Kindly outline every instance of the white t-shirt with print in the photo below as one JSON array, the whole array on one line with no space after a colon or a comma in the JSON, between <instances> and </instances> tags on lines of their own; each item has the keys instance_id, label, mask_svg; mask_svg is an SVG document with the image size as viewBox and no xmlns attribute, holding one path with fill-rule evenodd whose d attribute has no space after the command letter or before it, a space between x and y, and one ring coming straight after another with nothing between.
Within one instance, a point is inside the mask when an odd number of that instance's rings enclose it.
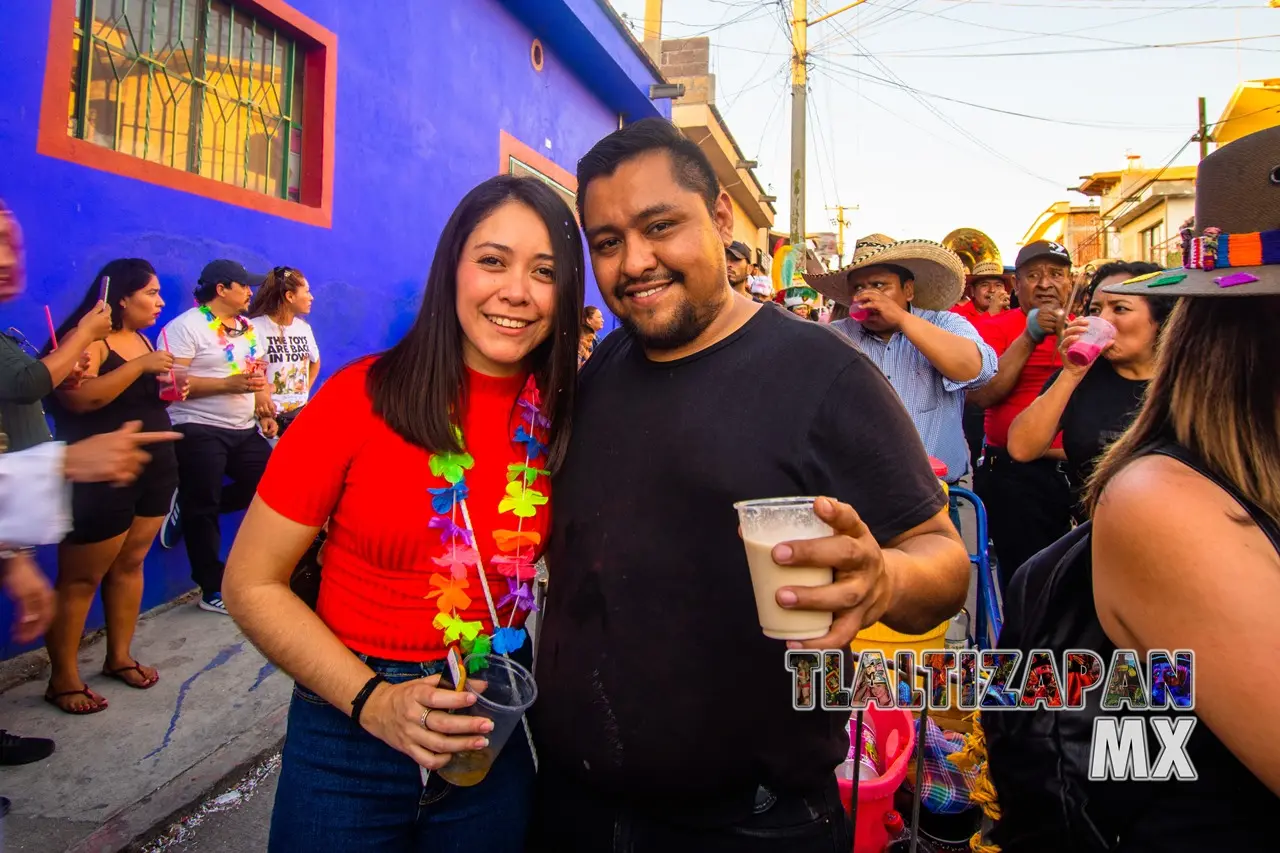
<instances>
[{"instance_id":1,"label":"white t-shirt with print","mask_svg":"<svg viewBox=\"0 0 1280 853\"><path fill-rule=\"evenodd\" d=\"M266 315L252 319L257 332L261 357L267 361L267 379L278 414L299 408L308 401L310 388L310 365L319 362L320 354L313 330L305 321L295 318L289 325L282 327Z\"/></svg>"},{"instance_id":2,"label":"white t-shirt with print","mask_svg":"<svg viewBox=\"0 0 1280 853\"><path fill-rule=\"evenodd\" d=\"M225 378L244 370L251 351L251 343L256 341L256 349L252 354L261 360L266 349L256 333L225 337L231 348L230 360L218 333L210 327L210 322L198 308L193 308L177 317L165 327L160 337L161 348L168 349L176 359L190 359L189 376L199 378ZM222 394L172 403L168 410L172 422L177 425L190 423L229 429L247 429L256 427L254 394ZM251 324L245 322L227 326L252 328ZM234 363L240 370L233 370Z\"/></svg>"}]
</instances>

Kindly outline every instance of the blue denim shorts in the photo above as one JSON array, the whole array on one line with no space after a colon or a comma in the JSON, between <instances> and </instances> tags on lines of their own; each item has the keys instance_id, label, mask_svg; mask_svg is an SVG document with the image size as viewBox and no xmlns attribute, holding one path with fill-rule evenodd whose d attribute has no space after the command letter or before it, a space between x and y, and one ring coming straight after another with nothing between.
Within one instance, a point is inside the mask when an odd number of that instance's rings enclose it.
<instances>
[{"instance_id":1,"label":"blue denim shorts","mask_svg":"<svg viewBox=\"0 0 1280 853\"><path fill-rule=\"evenodd\" d=\"M484 781L474 787L454 787L432 773L425 788L416 762L371 735L342 712L302 685L296 685L291 702L280 776L271 824L269 850L273 853L327 853L373 853L505 853L522 850L531 807L534 767L528 743L521 730L510 737ZM419 664L360 657L393 684L437 674L443 669L443 660Z\"/></svg>"}]
</instances>

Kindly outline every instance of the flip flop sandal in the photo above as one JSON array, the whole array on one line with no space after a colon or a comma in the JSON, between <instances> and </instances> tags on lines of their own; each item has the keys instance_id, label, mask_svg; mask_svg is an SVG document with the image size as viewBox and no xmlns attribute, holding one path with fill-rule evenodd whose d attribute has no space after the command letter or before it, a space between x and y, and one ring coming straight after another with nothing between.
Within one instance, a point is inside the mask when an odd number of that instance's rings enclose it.
<instances>
[{"instance_id":1,"label":"flip flop sandal","mask_svg":"<svg viewBox=\"0 0 1280 853\"><path fill-rule=\"evenodd\" d=\"M94 696L85 684L80 690L76 690L57 693L52 693L47 690L44 696L44 700L65 713L76 715L85 715L97 713L107 709L108 703L105 698L99 699ZM77 710L63 705L59 700L78 695L84 695L91 703L89 707Z\"/></svg>"},{"instance_id":2,"label":"flip flop sandal","mask_svg":"<svg viewBox=\"0 0 1280 853\"><path fill-rule=\"evenodd\" d=\"M159 679L158 673L149 678L135 659L132 665L113 670L103 669L103 675L120 681L130 687L137 689L148 689L156 684ZM127 680L123 675L127 672L135 672L143 679L143 683L136 684Z\"/></svg>"}]
</instances>

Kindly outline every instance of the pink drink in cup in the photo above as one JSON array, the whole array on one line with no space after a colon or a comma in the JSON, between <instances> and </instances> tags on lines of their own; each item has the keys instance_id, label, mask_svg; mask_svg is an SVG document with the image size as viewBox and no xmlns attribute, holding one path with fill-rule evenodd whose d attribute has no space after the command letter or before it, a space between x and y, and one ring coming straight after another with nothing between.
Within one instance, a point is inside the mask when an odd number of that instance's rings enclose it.
<instances>
[{"instance_id":1,"label":"pink drink in cup","mask_svg":"<svg viewBox=\"0 0 1280 853\"><path fill-rule=\"evenodd\" d=\"M162 374L157 377L160 384L159 398L167 402L177 402L182 400L189 382L187 368L179 365L174 365L168 373Z\"/></svg>"},{"instance_id":2,"label":"pink drink in cup","mask_svg":"<svg viewBox=\"0 0 1280 853\"><path fill-rule=\"evenodd\" d=\"M1097 316L1087 317L1088 327L1085 331L1067 350L1066 357L1074 364L1080 366L1087 366L1093 363L1107 344L1114 340L1116 333L1116 329L1109 321Z\"/></svg>"},{"instance_id":3,"label":"pink drink in cup","mask_svg":"<svg viewBox=\"0 0 1280 853\"><path fill-rule=\"evenodd\" d=\"M870 309L858 308L851 308L849 316L853 321L860 323L865 322L870 317L871 313Z\"/></svg>"},{"instance_id":4,"label":"pink drink in cup","mask_svg":"<svg viewBox=\"0 0 1280 853\"><path fill-rule=\"evenodd\" d=\"M760 623L764 634L770 638L788 640L807 640L822 637L830 631L833 615L829 612L785 609L777 603L776 594L779 588L786 586L823 586L833 583L834 572L831 567L778 566L772 558L772 548L782 542L821 538L833 535L831 528L817 517L813 510L814 497L792 497L747 501L736 503Z\"/></svg>"}]
</instances>

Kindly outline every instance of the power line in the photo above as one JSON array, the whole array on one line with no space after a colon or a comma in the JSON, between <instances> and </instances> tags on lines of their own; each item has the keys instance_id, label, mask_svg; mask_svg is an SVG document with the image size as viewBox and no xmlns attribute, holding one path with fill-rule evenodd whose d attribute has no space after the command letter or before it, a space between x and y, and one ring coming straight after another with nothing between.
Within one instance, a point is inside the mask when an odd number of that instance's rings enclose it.
<instances>
[{"instance_id":1,"label":"power line","mask_svg":"<svg viewBox=\"0 0 1280 853\"><path fill-rule=\"evenodd\" d=\"M1054 186L1061 186L1061 182L1036 173L1012 159L979 138L966 128L958 124L948 115L926 100L873 54L867 51L864 45L836 19L832 19L832 24L843 33L853 46L859 50L888 77L897 80L913 98L947 125L995 158L1036 179Z\"/></svg>"},{"instance_id":2,"label":"power line","mask_svg":"<svg viewBox=\"0 0 1280 853\"><path fill-rule=\"evenodd\" d=\"M1035 115L993 107L922 90L825 59L824 57L814 57L826 66L844 71L866 80L931 98L1005 115L1061 125L1109 130L1134 130L1158 132L1180 130L1181 126L1154 126L1113 122L1092 122Z\"/></svg>"},{"instance_id":3,"label":"power line","mask_svg":"<svg viewBox=\"0 0 1280 853\"><path fill-rule=\"evenodd\" d=\"M1028 33L1026 38L1003 39L984 42L900 51L897 55L920 54L941 50L951 50L992 46L1039 39L1069 36L1075 37L1075 34L1105 27L1114 27L1162 16L1161 12L1080 27L1051 34ZM1175 11L1217 11L1210 8L1216 0L1203 0L1191 6L1181 7ZM956 22L984 28L984 25L961 19L947 19ZM1093 37L1079 37L1089 39Z\"/></svg>"},{"instance_id":4,"label":"power line","mask_svg":"<svg viewBox=\"0 0 1280 853\"><path fill-rule=\"evenodd\" d=\"M1214 45L1236 45L1240 42L1280 38L1279 33L1255 36L1169 43L1147 44L1140 44L1106 47L992 53L988 52L953 54L931 53L926 55L915 51L899 52L886 52L881 55L898 58L917 59L971 58L987 58L1016 57L1138 51L1187 48L1239 50L1272 53L1280 52L1275 49L1230 47L1215 48ZM828 54L838 56L843 54Z\"/></svg>"}]
</instances>

